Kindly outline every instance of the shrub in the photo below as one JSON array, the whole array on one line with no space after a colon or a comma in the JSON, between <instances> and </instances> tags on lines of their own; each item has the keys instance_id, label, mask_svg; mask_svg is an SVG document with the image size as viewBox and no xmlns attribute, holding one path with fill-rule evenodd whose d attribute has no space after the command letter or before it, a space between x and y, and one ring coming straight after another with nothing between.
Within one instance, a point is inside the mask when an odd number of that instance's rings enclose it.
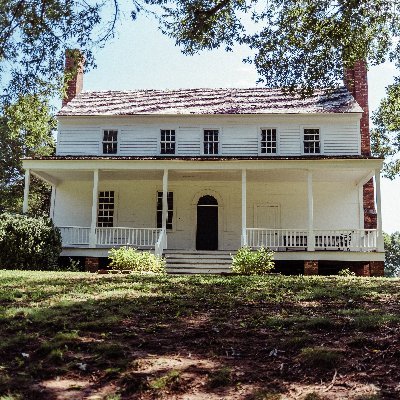
<instances>
[{"instance_id":1,"label":"shrub","mask_svg":"<svg viewBox=\"0 0 400 400\"><path fill-rule=\"evenodd\" d=\"M231 258L233 259L232 266L232 271L236 273L246 274L253 275L261 275L266 274L274 268L273 253L272 251L263 247L256 251L251 251L253 250L249 247L246 246L239 249L237 253Z\"/></svg>"},{"instance_id":2,"label":"shrub","mask_svg":"<svg viewBox=\"0 0 400 400\"><path fill-rule=\"evenodd\" d=\"M46 217L31 217L23 215L5 213L0 215L0 268L10 269L33 270L51 270L57 268L57 262L62 249L59 229L55 227L52 221Z\"/></svg>"},{"instance_id":3,"label":"shrub","mask_svg":"<svg viewBox=\"0 0 400 400\"><path fill-rule=\"evenodd\" d=\"M338 273L339 276L344 276L346 277L355 276L355 273L348 268L343 268L345 269L341 269Z\"/></svg>"},{"instance_id":4,"label":"shrub","mask_svg":"<svg viewBox=\"0 0 400 400\"><path fill-rule=\"evenodd\" d=\"M117 249L114 248L110 250L109 258L111 261L109 265L114 269L121 270L130 270L136 272L142 272L165 273L165 260L161 257L155 255L147 251L139 251L134 248L125 246L127 247L121 247Z\"/></svg>"}]
</instances>

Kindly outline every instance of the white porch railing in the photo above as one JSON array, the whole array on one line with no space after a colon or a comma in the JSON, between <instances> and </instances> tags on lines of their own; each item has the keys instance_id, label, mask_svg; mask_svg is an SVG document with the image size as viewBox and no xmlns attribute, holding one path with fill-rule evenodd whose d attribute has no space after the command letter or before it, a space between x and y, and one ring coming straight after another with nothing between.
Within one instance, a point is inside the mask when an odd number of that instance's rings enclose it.
<instances>
[{"instance_id":1,"label":"white porch railing","mask_svg":"<svg viewBox=\"0 0 400 400\"><path fill-rule=\"evenodd\" d=\"M127 245L143 247L154 247L158 239L161 229L153 228L136 228L114 227L97 227L95 231L96 235L96 244L102 246L120 246Z\"/></svg>"},{"instance_id":2,"label":"white porch railing","mask_svg":"<svg viewBox=\"0 0 400 400\"><path fill-rule=\"evenodd\" d=\"M89 227L69 226L65 226L63 227L59 227L61 234L63 246L89 246L90 229Z\"/></svg>"},{"instance_id":3,"label":"white porch railing","mask_svg":"<svg viewBox=\"0 0 400 400\"><path fill-rule=\"evenodd\" d=\"M162 229L154 228L139 228L117 227L97 227L95 230L95 241L96 245L109 247L129 245L139 247L155 248L161 234ZM68 227L59 227L61 233L63 246L66 247L76 246L89 247L90 239L91 228L87 227L70 226ZM165 249L166 237L162 243Z\"/></svg>"},{"instance_id":4,"label":"white porch railing","mask_svg":"<svg viewBox=\"0 0 400 400\"><path fill-rule=\"evenodd\" d=\"M377 230L373 229L355 229L351 230L314 230L315 246L316 251L326 250L347 251L377 251ZM308 230L286 229L247 228L246 233L247 245L254 248L267 247L276 251L301 250L307 250L308 242Z\"/></svg>"}]
</instances>

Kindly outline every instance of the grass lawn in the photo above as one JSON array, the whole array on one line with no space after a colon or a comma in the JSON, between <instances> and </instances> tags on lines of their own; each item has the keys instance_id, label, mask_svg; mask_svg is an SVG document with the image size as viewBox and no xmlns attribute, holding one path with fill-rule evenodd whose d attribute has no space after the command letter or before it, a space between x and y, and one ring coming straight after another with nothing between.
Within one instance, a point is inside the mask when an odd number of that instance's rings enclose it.
<instances>
[{"instance_id":1,"label":"grass lawn","mask_svg":"<svg viewBox=\"0 0 400 400\"><path fill-rule=\"evenodd\" d=\"M255 400L302 399L307 400L330 399L400 399L400 281L381 278L286 277L276 276L250 278L245 277L102 275L78 273L0 271L0 400L30 399L108 399L236 399Z\"/></svg>"}]
</instances>

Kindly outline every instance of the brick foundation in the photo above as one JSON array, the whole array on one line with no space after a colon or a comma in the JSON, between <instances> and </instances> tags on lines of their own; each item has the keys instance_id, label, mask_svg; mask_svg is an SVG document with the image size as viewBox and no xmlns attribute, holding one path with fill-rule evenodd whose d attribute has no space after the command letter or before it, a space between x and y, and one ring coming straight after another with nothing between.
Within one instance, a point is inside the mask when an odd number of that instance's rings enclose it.
<instances>
[{"instance_id":1,"label":"brick foundation","mask_svg":"<svg viewBox=\"0 0 400 400\"><path fill-rule=\"evenodd\" d=\"M353 266L350 268L356 275L357 276L369 277L370 275L370 264L368 263L362 264L364 263L357 263L357 264Z\"/></svg>"},{"instance_id":2,"label":"brick foundation","mask_svg":"<svg viewBox=\"0 0 400 400\"><path fill-rule=\"evenodd\" d=\"M85 270L89 272L96 272L99 268L99 258L97 257L86 257L85 260Z\"/></svg>"},{"instance_id":3,"label":"brick foundation","mask_svg":"<svg viewBox=\"0 0 400 400\"><path fill-rule=\"evenodd\" d=\"M318 275L318 261L314 260L306 260L308 261L304 261L304 275Z\"/></svg>"},{"instance_id":4,"label":"brick foundation","mask_svg":"<svg viewBox=\"0 0 400 400\"><path fill-rule=\"evenodd\" d=\"M375 277L379 277L384 276L384 262L382 261L371 261L369 264L370 272L370 276Z\"/></svg>"}]
</instances>

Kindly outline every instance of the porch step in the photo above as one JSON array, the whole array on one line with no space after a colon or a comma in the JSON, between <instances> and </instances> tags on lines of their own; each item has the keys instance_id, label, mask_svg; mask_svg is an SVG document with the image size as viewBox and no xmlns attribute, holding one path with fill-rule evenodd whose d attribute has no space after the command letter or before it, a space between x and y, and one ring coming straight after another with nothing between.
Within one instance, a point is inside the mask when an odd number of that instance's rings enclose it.
<instances>
[{"instance_id":1,"label":"porch step","mask_svg":"<svg viewBox=\"0 0 400 400\"><path fill-rule=\"evenodd\" d=\"M173 274L218 274L231 272L231 266L232 260L230 251L205 251L173 250L166 250L164 254L167 264L166 263L167 272Z\"/></svg>"}]
</instances>

